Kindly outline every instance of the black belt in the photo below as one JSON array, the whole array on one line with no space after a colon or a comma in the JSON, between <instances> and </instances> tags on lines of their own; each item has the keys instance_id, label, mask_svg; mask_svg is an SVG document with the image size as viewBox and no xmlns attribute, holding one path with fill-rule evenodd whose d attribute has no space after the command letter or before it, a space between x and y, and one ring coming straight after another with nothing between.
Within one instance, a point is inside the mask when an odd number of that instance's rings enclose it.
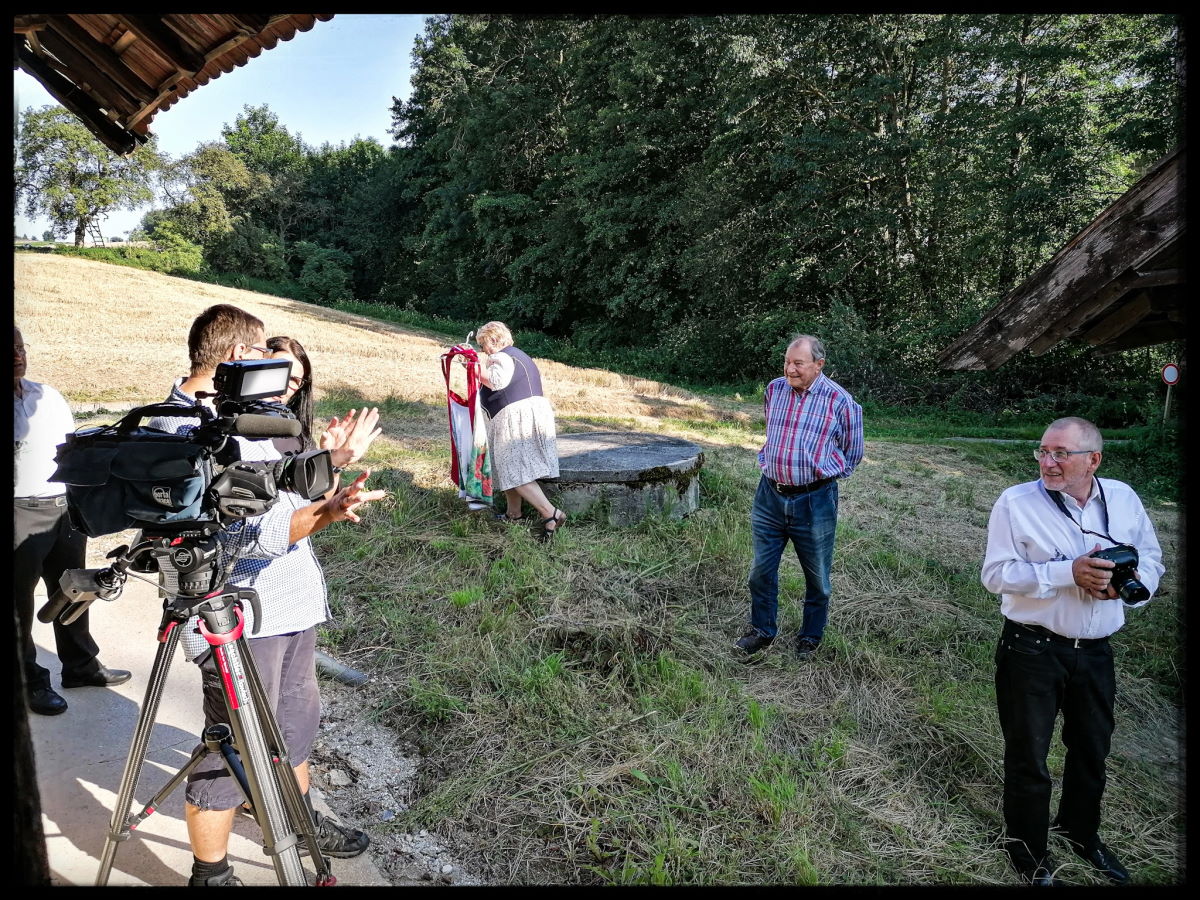
<instances>
[{"instance_id":1,"label":"black belt","mask_svg":"<svg viewBox=\"0 0 1200 900\"><path fill-rule=\"evenodd\" d=\"M1016 628L1027 630L1042 636L1051 642L1081 648L1092 647L1108 641L1108 636L1090 639L1082 638L1071 638L1060 635L1042 626L1033 624L1016 622L1006 618L1006 623Z\"/></svg>"},{"instance_id":2,"label":"black belt","mask_svg":"<svg viewBox=\"0 0 1200 900\"><path fill-rule=\"evenodd\" d=\"M769 478L766 479L769 484L776 492L782 496L792 496L805 494L821 488L835 480L833 477L821 479L804 485L787 485L781 484Z\"/></svg>"},{"instance_id":3,"label":"black belt","mask_svg":"<svg viewBox=\"0 0 1200 900\"><path fill-rule=\"evenodd\" d=\"M54 497L14 497L14 505L24 508L31 509L37 509L55 507L64 507L68 504L65 495L61 495Z\"/></svg>"}]
</instances>

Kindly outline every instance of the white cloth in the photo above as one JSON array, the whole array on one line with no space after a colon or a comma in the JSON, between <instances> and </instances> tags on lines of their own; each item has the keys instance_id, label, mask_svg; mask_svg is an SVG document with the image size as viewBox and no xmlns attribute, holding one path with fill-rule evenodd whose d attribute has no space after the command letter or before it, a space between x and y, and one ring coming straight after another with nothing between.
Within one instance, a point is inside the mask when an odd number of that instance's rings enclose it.
<instances>
[{"instance_id":1,"label":"white cloth","mask_svg":"<svg viewBox=\"0 0 1200 900\"><path fill-rule=\"evenodd\" d=\"M23 397L14 397L14 497L52 497L65 495L65 484L47 481L57 468L54 458L58 448L75 429L75 423L68 404L59 392L51 386L21 378Z\"/></svg>"},{"instance_id":2,"label":"white cloth","mask_svg":"<svg viewBox=\"0 0 1200 900\"><path fill-rule=\"evenodd\" d=\"M494 494L545 478L558 478L560 473L557 452L555 416L548 399L543 396L533 396L508 405L501 409L495 418L488 418L487 429Z\"/></svg>"},{"instance_id":3,"label":"white cloth","mask_svg":"<svg viewBox=\"0 0 1200 900\"><path fill-rule=\"evenodd\" d=\"M1106 532L1117 542L1133 545L1139 553L1138 578L1153 596L1164 570L1161 551L1154 529L1137 494L1126 484L1111 479L1094 479L1091 494L1082 508L1070 494L1060 492L1071 520L1058 508L1040 480L1017 485L1004 491L993 507L989 520L987 549L981 573L983 586L1001 597L1001 613L1007 618L1020 623L1039 625L1067 638L1099 638L1111 635L1124 626L1124 606L1140 606L1146 603L1126 604L1119 598L1097 600L1073 582L1072 561L1098 545L1106 549L1113 542L1080 531ZM1107 506L1109 528L1105 529L1105 512L1096 483L1101 483Z\"/></svg>"}]
</instances>

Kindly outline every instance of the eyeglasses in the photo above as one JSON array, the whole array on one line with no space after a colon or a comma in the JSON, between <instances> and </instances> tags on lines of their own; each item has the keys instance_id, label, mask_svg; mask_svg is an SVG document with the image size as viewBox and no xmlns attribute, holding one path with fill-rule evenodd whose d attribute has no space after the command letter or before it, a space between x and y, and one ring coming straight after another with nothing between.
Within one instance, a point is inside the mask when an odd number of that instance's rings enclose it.
<instances>
[{"instance_id":1,"label":"eyeglasses","mask_svg":"<svg viewBox=\"0 0 1200 900\"><path fill-rule=\"evenodd\" d=\"M1086 450L1071 451L1059 450L1052 451L1039 448L1033 450L1034 458L1039 461L1048 456L1055 462L1061 463L1065 462L1070 455L1084 454L1100 451Z\"/></svg>"},{"instance_id":2,"label":"eyeglasses","mask_svg":"<svg viewBox=\"0 0 1200 900\"><path fill-rule=\"evenodd\" d=\"M273 351L269 348L252 345L249 345L250 349L256 350L266 355L270 355Z\"/></svg>"},{"instance_id":3,"label":"eyeglasses","mask_svg":"<svg viewBox=\"0 0 1200 900\"><path fill-rule=\"evenodd\" d=\"M298 387L302 386L305 382L305 378L301 376L293 375L288 378L289 383L294 383Z\"/></svg>"}]
</instances>

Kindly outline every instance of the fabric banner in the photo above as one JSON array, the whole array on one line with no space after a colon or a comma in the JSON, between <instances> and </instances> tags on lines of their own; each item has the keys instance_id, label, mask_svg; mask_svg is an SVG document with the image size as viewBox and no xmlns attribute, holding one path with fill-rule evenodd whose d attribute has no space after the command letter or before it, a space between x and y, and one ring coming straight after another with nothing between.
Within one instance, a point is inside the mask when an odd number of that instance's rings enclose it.
<instances>
[{"instance_id":1,"label":"fabric banner","mask_svg":"<svg viewBox=\"0 0 1200 900\"><path fill-rule=\"evenodd\" d=\"M456 345L441 356L443 374L446 381L451 444L451 479L458 485L460 498L464 499L472 511L492 506L492 487L490 457L482 408L479 399L478 357L475 351L468 346ZM458 355L466 360L467 391L465 398L451 388L451 364Z\"/></svg>"}]
</instances>

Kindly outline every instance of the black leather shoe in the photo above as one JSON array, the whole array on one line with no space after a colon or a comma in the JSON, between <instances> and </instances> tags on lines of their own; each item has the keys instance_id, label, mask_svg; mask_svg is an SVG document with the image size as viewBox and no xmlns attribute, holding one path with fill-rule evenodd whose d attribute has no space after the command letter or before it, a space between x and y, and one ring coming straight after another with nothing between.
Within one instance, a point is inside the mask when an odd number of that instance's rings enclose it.
<instances>
[{"instance_id":1,"label":"black leather shoe","mask_svg":"<svg viewBox=\"0 0 1200 900\"><path fill-rule=\"evenodd\" d=\"M1053 876L1053 872L1056 864L1047 856L1042 865L1031 868L1017 868L1022 878L1032 886L1064 886L1062 882Z\"/></svg>"},{"instance_id":2,"label":"black leather shoe","mask_svg":"<svg viewBox=\"0 0 1200 900\"><path fill-rule=\"evenodd\" d=\"M1129 874L1117 858L1104 844L1100 843L1096 848L1087 853L1079 848L1075 850L1076 854L1112 883L1120 885L1127 884L1130 880Z\"/></svg>"},{"instance_id":3,"label":"black leather shoe","mask_svg":"<svg viewBox=\"0 0 1200 900\"><path fill-rule=\"evenodd\" d=\"M41 715L57 715L67 711L68 705L63 697L49 687L34 689L28 692L28 704L31 711Z\"/></svg>"},{"instance_id":4,"label":"black leather shoe","mask_svg":"<svg viewBox=\"0 0 1200 900\"><path fill-rule=\"evenodd\" d=\"M81 677L72 677L64 675L62 679L62 685L65 689L88 686L107 687L122 684L131 679L131 672L123 670L114 670L101 666L98 670L89 675Z\"/></svg>"},{"instance_id":5,"label":"black leather shoe","mask_svg":"<svg viewBox=\"0 0 1200 900\"><path fill-rule=\"evenodd\" d=\"M802 660L810 658L818 650L820 642L810 637L801 637L797 639L795 646L795 652L797 657Z\"/></svg>"},{"instance_id":6,"label":"black leather shoe","mask_svg":"<svg viewBox=\"0 0 1200 900\"><path fill-rule=\"evenodd\" d=\"M774 638L761 635L755 630L751 629L745 635L735 642L735 647L747 654L752 654L764 649L772 643Z\"/></svg>"}]
</instances>

